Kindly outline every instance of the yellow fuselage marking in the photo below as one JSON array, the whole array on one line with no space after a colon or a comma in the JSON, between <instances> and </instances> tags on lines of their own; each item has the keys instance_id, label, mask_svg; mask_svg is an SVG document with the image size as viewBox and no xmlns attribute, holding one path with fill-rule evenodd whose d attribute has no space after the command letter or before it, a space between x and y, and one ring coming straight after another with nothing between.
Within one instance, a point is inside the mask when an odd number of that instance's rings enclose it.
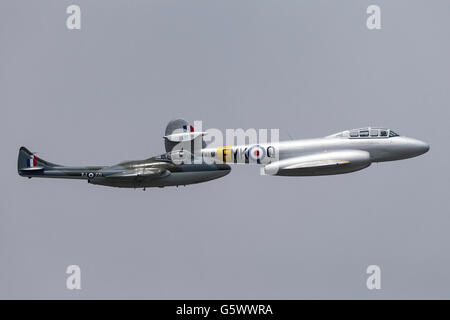
<instances>
[{"instance_id":1,"label":"yellow fuselage marking","mask_svg":"<svg viewBox=\"0 0 450 320\"><path fill-rule=\"evenodd\" d=\"M224 163L228 162L232 162L232 147L228 146L217 147L217 159L224 162Z\"/></svg>"}]
</instances>

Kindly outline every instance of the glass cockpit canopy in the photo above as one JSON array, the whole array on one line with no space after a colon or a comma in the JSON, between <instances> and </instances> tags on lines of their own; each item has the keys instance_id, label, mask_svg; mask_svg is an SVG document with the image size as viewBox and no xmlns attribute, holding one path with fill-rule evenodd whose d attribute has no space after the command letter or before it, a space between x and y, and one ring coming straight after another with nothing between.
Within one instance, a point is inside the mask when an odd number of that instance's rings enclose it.
<instances>
[{"instance_id":1,"label":"glass cockpit canopy","mask_svg":"<svg viewBox=\"0 0 450 320\"><path fill-rule=\"evenodd\" d=\"M387 138L399 136L397 133L390 129L384 128L379 128L365 127L367 128L362 128L343 131L330 136L331 137L353 138L351 139L359 138Z\"/></svg>"}]
</instances>

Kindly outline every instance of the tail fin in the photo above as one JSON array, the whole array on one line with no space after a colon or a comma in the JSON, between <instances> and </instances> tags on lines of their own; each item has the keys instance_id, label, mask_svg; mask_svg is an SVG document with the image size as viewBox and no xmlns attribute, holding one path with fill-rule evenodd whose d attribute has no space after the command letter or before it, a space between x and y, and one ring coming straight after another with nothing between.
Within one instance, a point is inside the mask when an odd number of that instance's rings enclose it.
<instances>
[{"instance_id":1,"label":"tail fin","mask_svg":"<svg viewBox=\"0 0 450 320\"><path fill-rule=\"evenodd\" d=\"M194 149L191 145L196 139L200 139L201 143L197 144L203 148L207 145L205 143L203 140L203 136L206 132L199 132L195 131L193 126L186 121L182 119L177 119L169 122L166 127L164 139L165 139L165 146L166 152L171 152L176 146L180 147L194 151ZM188 143L185 146L184 142Z\"/></svg>"},{"instance_id":2,"label":"tail fin","mask_svg":"<svg viewBox=\"0 0 450 320\"><path fill-rule=\"evenodd\" d=\"M22 146L19 150L18 159L18 171L19 175L27 175L26 172L35 172L47 168L57 166L57 165L44 160L38 157L26 148Z\"/></svg>"}]
</instances>

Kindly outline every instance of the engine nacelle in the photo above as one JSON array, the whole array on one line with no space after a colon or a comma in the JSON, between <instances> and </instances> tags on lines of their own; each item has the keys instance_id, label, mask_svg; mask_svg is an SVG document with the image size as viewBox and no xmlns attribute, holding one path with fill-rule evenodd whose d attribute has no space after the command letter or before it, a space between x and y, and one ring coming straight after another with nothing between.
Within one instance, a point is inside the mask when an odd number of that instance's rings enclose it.
<instances>
[{"instance_id":1,"label":"engine nacelle","mask_svg":"<svg viewBox=\"0 0 450 320\"><path fill-rule=\"evenodd\" d=\"M283 176L307 176L330 175L347 173L360 170L370 166L371 162L369 153L365 151L355 150L346 150L342 151L325 152L318 154L314 154L302 156L274 162L265 166L264 170L265 174Z\"/></svg>"}]
</instances>

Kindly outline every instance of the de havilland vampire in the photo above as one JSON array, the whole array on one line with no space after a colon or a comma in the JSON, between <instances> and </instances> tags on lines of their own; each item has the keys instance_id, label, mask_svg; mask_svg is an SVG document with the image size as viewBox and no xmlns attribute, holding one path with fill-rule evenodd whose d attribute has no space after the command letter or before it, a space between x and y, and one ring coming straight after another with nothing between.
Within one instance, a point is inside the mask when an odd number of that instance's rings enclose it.
<instances>
[{"instance_id":1,"label":"de havilland vampire","mask_svg":"<svg viewBox=\"0 0 450 320\"><path fill-rule=\"evenodd\" d=\"M41 159L24 147L20 147L18 159L18 175L31 178L35 177L77 179L83 179L93 184L116 187L133 188L159 187L185 185L203 182L219 178L228 174L231 169L228 163L264 164L265 175L292 176L312 176L341 174L357 171L368 167L371 163L406 159L421 155L429 150L429 145L423 141L399 135L390 129L372 127L349 130L320 138L287 141L236 146L223 146L215 148L208 148L203 140L204 132L197 132L186 121L180 119L169 122L164 136L166 151L163 155L141 160L124 162L111 166L95 166L79 167L58 165ZM179 145L186 143L193 147L195 139L200 139L200 147L191 153ZM184 161L187 154L192 161Z\"/></svg>"}]
</instances>

